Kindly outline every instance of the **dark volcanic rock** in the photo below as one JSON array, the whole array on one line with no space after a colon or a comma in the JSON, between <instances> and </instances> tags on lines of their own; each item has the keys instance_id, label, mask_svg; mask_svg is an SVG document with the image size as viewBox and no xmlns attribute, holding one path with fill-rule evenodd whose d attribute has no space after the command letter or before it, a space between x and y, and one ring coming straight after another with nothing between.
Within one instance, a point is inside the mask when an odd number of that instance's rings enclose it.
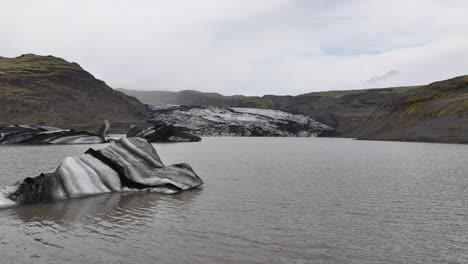
<instances>
[{"instance_id":1,"label":"dark volcanic rock","mask_svg":"<svg viewBox=\"0 0 468 264\"><path fill-rule=\"evenodd\" d=\"M126 191L136 191L140 190L171 194L200 186L204 183L196 174L189 165L184 163L165 166L154 148L147 140L140 138L123 138L105 148L98 150L90 149L83 155L76 157L69 157L63 160L59 166L52 172L43 174L33 178L28 178L17 184L0 189L0 207L11 206L19 204L28 204L53 201L58 200L102 193Z\"/></svg>"},{"instance_id":2,"label":"dark volcanic rock","mask_svg":"<svg viewBox=\"0 0 468 264\"><path fill-rule=\"evenodd\" d=\"M84 131L79 131L56 128L53 127L41 126L15 125L13 126L4 126L0 127L0 144L95 144L107 142L107 139L101 136Z\"/></svg>"},{"instance_id":3,"label":"dark volcanic rock","mask_svg":"<svg viewBox=\"0 0 468 264\"><path fill-rule=\"evenodd\" d=\"M200 137L190 134L187 128L170 125L167 125L161 122L154 122L154 126L149 128L145 130L139 131L135 135L136 129L131 130L127 133L127 137L133 135L137 137L141 137L146 139L151 142L196 142L201 141Z\"/></svg>"}]
</instances>

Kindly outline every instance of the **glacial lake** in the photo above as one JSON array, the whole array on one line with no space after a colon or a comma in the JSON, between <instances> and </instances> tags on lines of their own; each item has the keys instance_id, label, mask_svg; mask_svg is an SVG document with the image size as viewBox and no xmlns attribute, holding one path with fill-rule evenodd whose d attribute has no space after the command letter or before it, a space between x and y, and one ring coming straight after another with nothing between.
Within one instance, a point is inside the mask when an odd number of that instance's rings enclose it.
<instances>
[{"instance_id":1,"label":"glacial lake","mask_svg":"<svg viewBox=\"0 0 468 264\"><path fill-rule=\"evenodd\" d=\"M188 162L205 182L203 188L174 195L164 195L152 193L116 193L31 206L22 206L0 210L0 263L281 263L468 263L468 145L364 141L329 138L205 138L199 143L154 144L165 164ZM38 176L40 172L52 170L66 156L81 154L90 147L100 148L106 145L57 146L0 146L0 185L4 186L29 176Z\"/></svg>"}]
</instances>

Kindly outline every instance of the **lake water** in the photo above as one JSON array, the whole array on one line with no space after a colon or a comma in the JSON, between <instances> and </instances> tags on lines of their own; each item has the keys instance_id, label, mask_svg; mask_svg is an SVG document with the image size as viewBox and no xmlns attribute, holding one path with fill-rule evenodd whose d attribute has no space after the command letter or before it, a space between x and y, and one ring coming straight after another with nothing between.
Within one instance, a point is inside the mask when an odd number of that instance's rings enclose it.
<instances>
[{"instance_id":1,"label":"lake water","mask_svg":"<svg viewBox=\"0 0 468 264\"><path fill-rule=\"evenodd\" d=\"M151 193L126 193L108 194L47 204L0 209L0 263L246 263L468 263L468 145L459 145L366 141L325 138L205 138L199 143L154 144L165 164L188 162L205 182L204 188L173 195L163 195ZM0 181L2 186L53 169L64 157L83 153L90 145L69 146L0 146ZM100 148L106 145L94 145L93 148Z\"/></svg>"}]
</instances>

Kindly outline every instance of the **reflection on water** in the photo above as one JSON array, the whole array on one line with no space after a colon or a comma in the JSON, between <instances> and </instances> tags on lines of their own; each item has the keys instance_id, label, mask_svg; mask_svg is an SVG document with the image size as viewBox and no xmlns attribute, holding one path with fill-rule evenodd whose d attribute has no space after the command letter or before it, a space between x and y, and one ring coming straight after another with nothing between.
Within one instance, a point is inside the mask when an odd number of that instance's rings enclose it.
<instances>
[{"instance_id":1,"label":"reflection on water","mask_svg":"<svg viewBox=\"0 0 468 264\"><path fill-rule=\"evenodd\" d=\"M458 145L355 141L346 139L288 138L205 138L203 142L192 144L157 144L156 148L166 164L188 162L205 182L203 188L172 195L164 195L144 192L106 194L45 204L17 207L0 210L0 263L293 263L468 263L468 176L468 145ZM0 147L0 181L7 184L55 167L64 156L81 154L89 147L101 146L68 146Z\"/></svg>"},{"instance_id":2,"label":"reflection on water","mask_svg":"<svg viewBox=\"0 0 468 264\"><path fill-rule=\"evenodd\" d=\"M155 193L141 192L133 192L111 193L59 201L51 203L23 206L5 209L6 214L9 210L11 215L16 214L20 220L25 222L38 221L71 222L82 219L83 217L90 218L99 216L102 220L111 221L116 218L121 217L122 219L128 217L134 217L130 214L140 211L158 211L158 200L171 201L174 207L181 203L188 205L193 201L202 189L200 188L187 191L184 195L179 194L168 196Z\"/></svg>"},{"instance_id":3,"label":"reflection on water","mask_svg":"<svg viewBox=\"0 0 468 264\"><path fill-rule=\"evenodd\" d=\"M1 238L2 251L14 248L18 249L20 245L24 245L23 250L17 251L20 255L14 254L1 256L2 260L14 263L20 260L24 261L25 254L29 254L29 258L36 259L35 263L43 261L49 263L65 263L61 261L76 263L82 263L80 255L89 251L93 256L88 256L97 262L126 259L125 255L139 253L142 257L140 263L145 263L156 245L152 243L151 239L145 238L145 234L157 234L158 226L167 222L158 222L158 218L165 219L162 221L175 220L170 223L173 228L184 223L184 218L182 211L194 201L203 189L194 189L186 192L182 195L166 195L144 192L113 193L60 201L46 204L31 205L5 209L0 211L0 224L14 227L14 230L4 230L6 235ZM120 247L119 243L128 243L133 240L131 245ZM88 240L88 244L80 244L80 239ZM77 248L81 254L76 254ZM116 250L120 252L109 254ZM76 259L70 256L76 255Z\"/></svg>"},{"instance_id":4,"label":"reflection on water","mask_svg":"<svg viewBox=\"0 0 468 264\"><path fill-rule=\"evenodd\" d=\"M106 194L74 199L66 201L60 201L52 203L26 206L19 206L21 207L11 209L11 211L15 212L21 221L27 222L42 221L53 221L58 223L63 222L71 222L84 217L93 217L99 214L106 214L119 206L120 202L123 200L132 199L132 195L128 195L125 193L117 193L113 194Z\"/></svg>"}]
</instances>

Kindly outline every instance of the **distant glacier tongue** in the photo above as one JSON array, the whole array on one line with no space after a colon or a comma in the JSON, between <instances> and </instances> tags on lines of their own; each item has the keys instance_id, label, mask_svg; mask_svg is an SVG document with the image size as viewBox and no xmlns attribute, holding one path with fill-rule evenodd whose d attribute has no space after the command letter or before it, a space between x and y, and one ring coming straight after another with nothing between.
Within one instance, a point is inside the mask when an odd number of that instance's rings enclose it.
<instances>
[{"instance_id":1,"label":"distant glacier tongue","mask_svg":"<svg viewBox=\"0 0 468 264\"><path fill-rule=\"evenodd\" d=\"M242 136L265 137L299 137L322 136L332 136L338 134L334 128L319 122L308 116L293 114L278 110L243 108L233 108L213 107L174 105L163 105L159 106L151 106L147 114L148 123L163 124L176 127L197 136Z\"/></svg>"}]
</instances>

